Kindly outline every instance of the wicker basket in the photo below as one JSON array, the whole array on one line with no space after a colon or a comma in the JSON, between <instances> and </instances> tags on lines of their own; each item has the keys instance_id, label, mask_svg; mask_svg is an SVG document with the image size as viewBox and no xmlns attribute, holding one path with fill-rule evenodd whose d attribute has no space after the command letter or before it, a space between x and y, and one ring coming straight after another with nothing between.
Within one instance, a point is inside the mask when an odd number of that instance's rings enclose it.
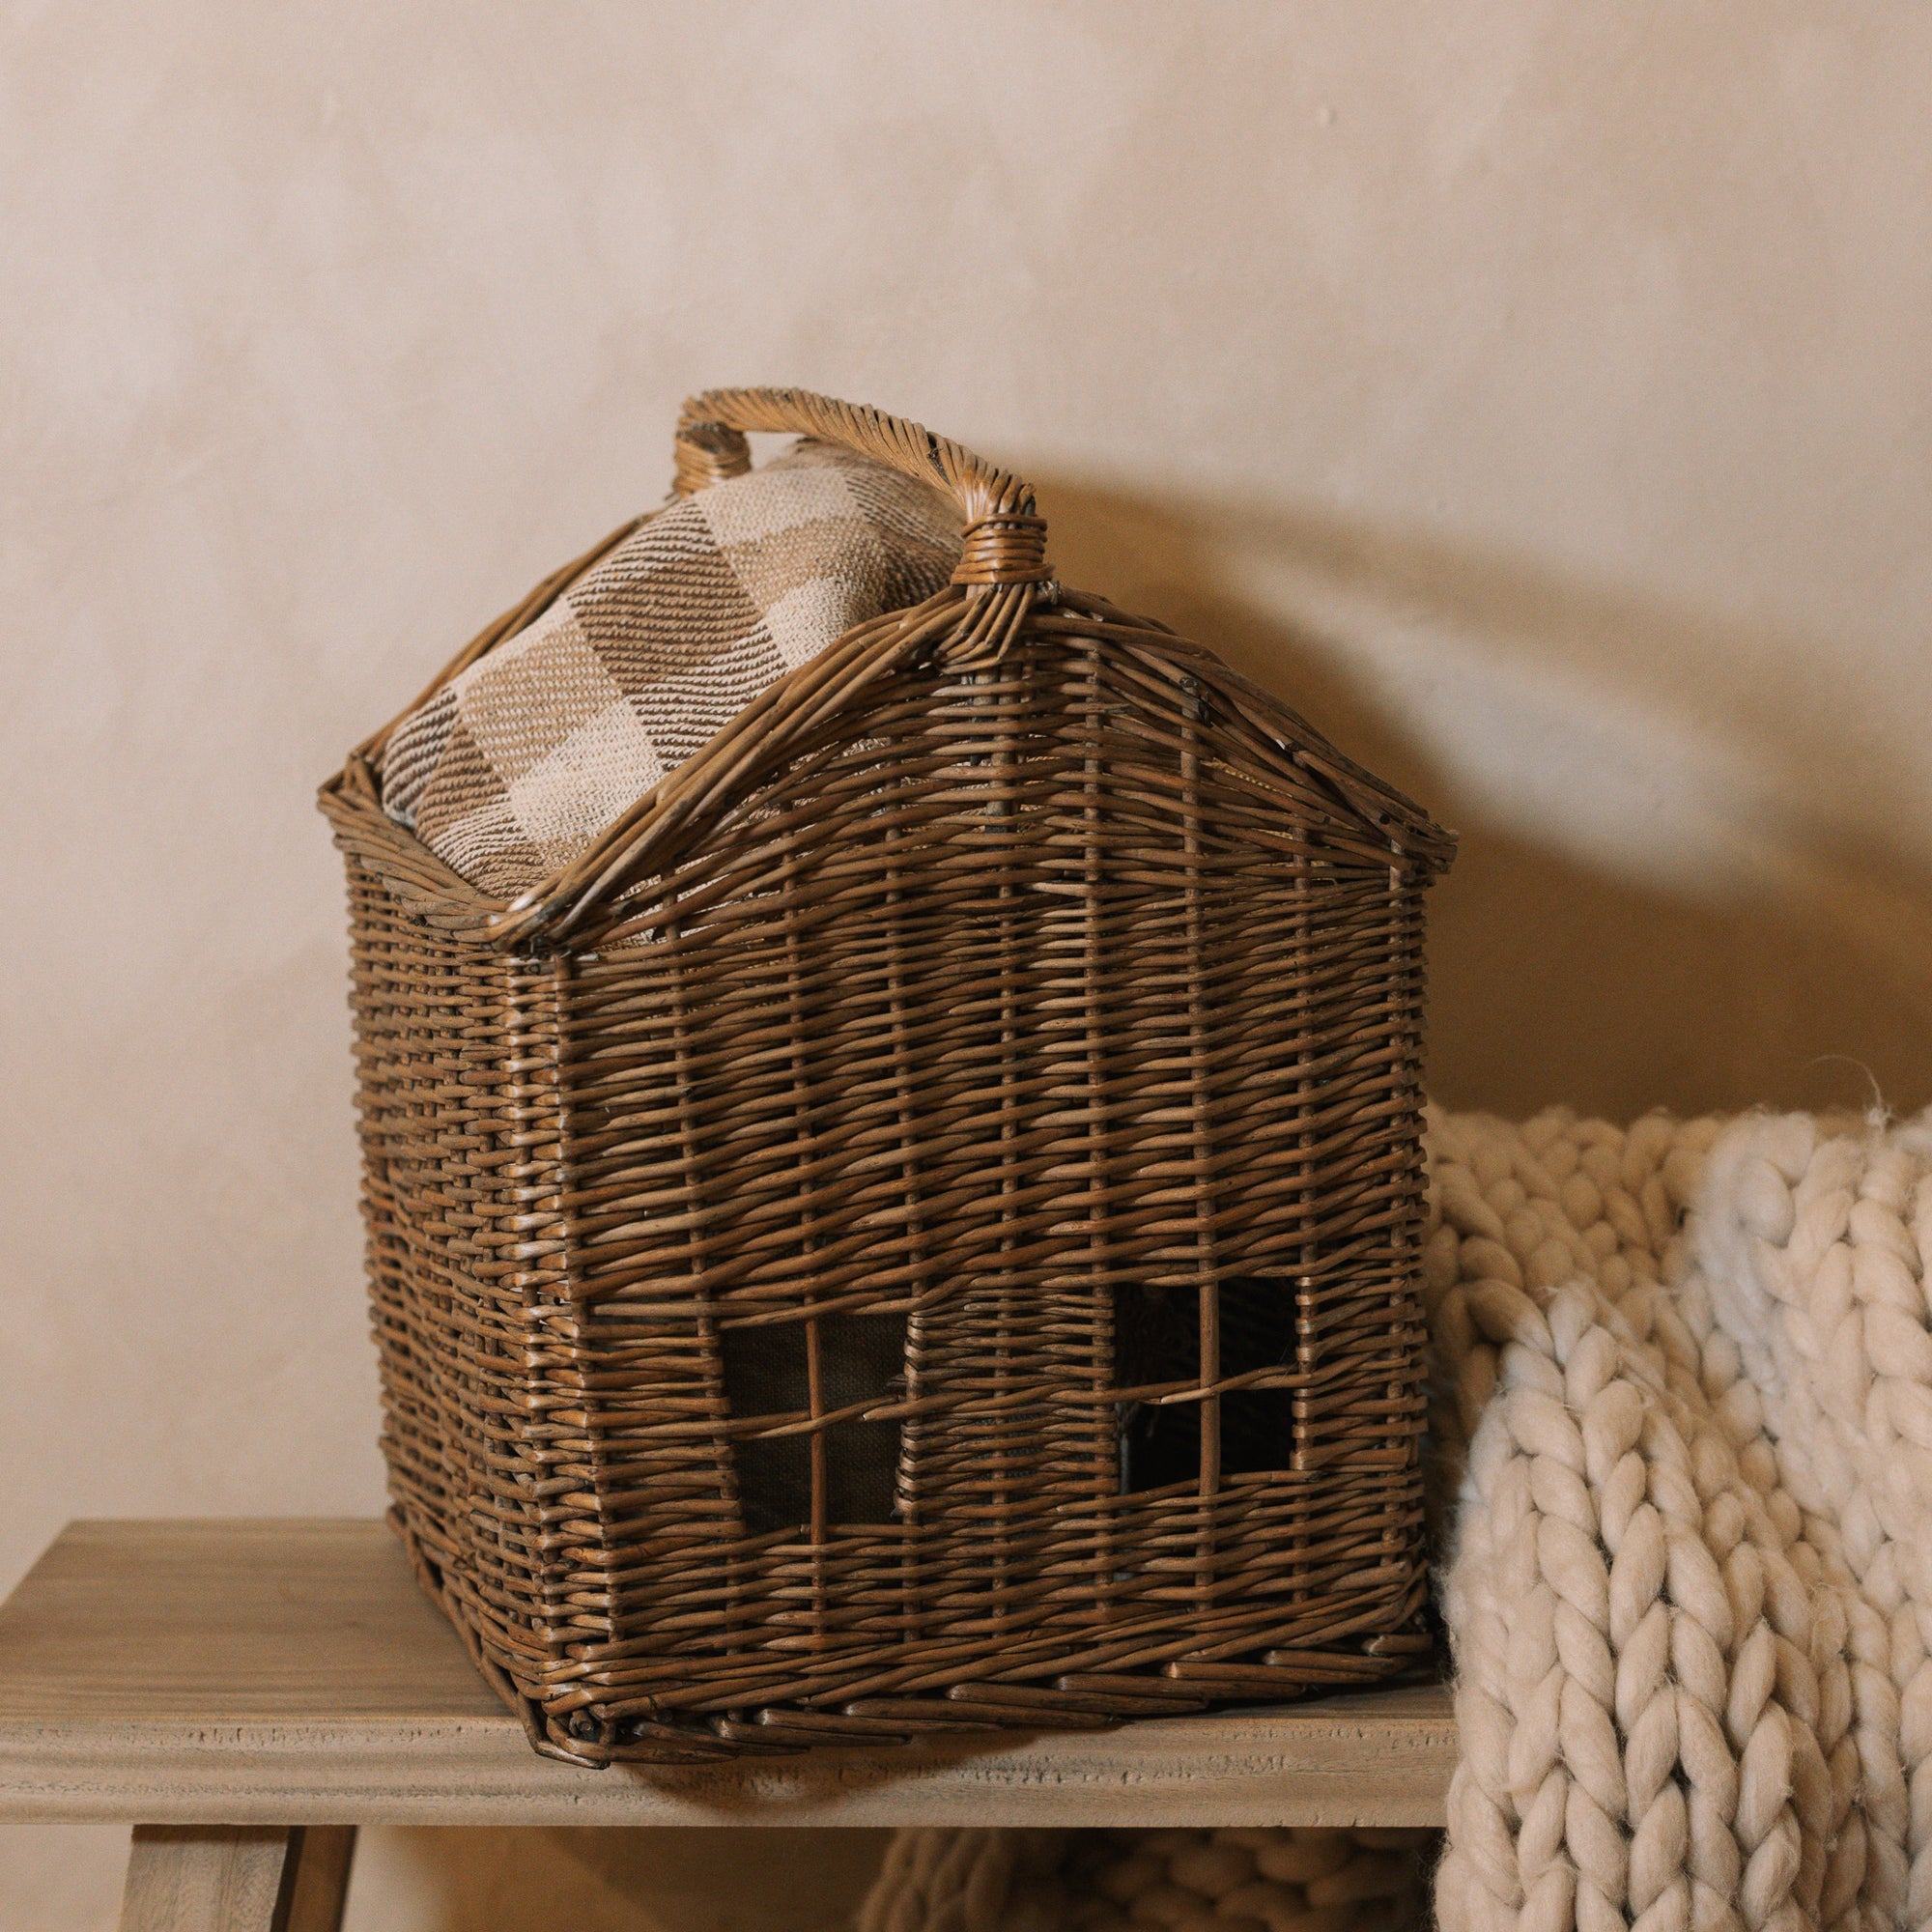
<instances>
[{"instance_id":1,"label":"wicker basket","mask_svg":"<svg viewBox=\"0 0 1932 1932\"><path fill-rule=\"evenodd\" d=\"M848 444L954 495L968 528L954 582L923 605L862 625L768 692L541 890L506 904L478 893L382 812L376 777L385 732L359 747L321 798L349 864L367 1239L395 1520L422 1576L542 1751L581 1764L692 1758L997 1725L1080 1725L1378 1680L1424 1651L1418 1454L1422 892L1452 853L1448 835L1203 649L1052 581L1029 486L919 426L798 391L717 391L687 406L676 444L681 492L747 469L746 431L797 431ZM527 622L634 525L542 584L456 659L444 680Z\"/></svg>"}]
</instances>

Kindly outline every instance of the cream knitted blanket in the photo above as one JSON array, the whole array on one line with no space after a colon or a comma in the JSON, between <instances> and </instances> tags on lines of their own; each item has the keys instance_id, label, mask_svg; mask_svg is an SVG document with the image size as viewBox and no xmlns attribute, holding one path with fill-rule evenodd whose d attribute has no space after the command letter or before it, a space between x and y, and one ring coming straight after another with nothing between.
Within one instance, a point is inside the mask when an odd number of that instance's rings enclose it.
<instances>
[{"instance_id":1,"label":"cream knitted blanket","mask_svg":"<svg viewBox=\"0 0 1932 1932\"><path fill-rule=\"evenodd\" d=\"M1627 1131L1554 1111L1518 1127L1477 1116L1432 1118L1433 1207L1425 1264L1437 1372L1431 1455L1445 1536L1440 1593L1453 1646L1461 1752L1435 1898L1443 1932L1706 1932L1706 1928L1889 1928L1932 1923L1932 1115L1900 1126L1797 1116L1683 1123L1653 1116ZM891 1861L867 1924L1001 1926L926 1889L912 1916L895 1916ZM1100 1924L1109 1907L1097 1899L1066 1910Z\"/></svg>"}]
</instances>

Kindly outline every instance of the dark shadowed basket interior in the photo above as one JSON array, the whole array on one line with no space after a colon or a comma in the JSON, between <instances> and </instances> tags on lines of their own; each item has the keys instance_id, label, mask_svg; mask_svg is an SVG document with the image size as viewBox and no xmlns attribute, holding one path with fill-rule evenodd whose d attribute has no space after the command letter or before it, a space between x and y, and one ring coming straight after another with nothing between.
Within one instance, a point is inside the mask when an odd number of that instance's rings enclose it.
<instances>
[{"instance_id":1,"label":"dark shadowed basket interior","mask_svg":"<svg viewBox=\"0 0 1932 1932\"><path fill-rule=\"evenodd\" d=\"M323 793L349 868L369 1259L395 1520L424 1577L542 1750L576 1761L664 1760L993 1725L1081 1724L1378 1680L1420 1653L1420 1055L1423 889L1450 857L1447 835L1208 652L1052 582L1028 487L917 425L793 391L724 391L689 404L677 445L680 489L743 470L746 431L794 430L847 443L954 494L968 522L959 574L939 597L863 626L769 692L542 890L507 905L470 888L380 809L378 733ZM444 679L532 619L608 543L550 580L463 652Z\"/></svg>"}]
</instances>

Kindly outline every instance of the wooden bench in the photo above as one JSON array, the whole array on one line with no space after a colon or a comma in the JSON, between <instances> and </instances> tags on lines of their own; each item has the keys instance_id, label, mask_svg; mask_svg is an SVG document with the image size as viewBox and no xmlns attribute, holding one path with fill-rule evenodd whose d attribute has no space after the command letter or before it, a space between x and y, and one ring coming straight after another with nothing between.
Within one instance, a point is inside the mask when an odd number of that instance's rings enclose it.
<instances>
[{"instance_id":1,"label":"wooden bench","mask_svg":"<svg viewBox=\"0 0 1932 1932\"><path fill-rule=\"evenodd\" d=\"M383 1523L357 1520L80 1521L66 1529L0 1610L0 1820L127 1822L134 1827L123 1932L336 1932L357 1827L363 1824L506 1825L1170 1826L1327 1824L1439 1825L1456 1747L1447 1692L1434 1686L1330 1698L1291 1707L1141 1721L1111 1732L967 1736L882 1750L835 1749L717 1766L583 1771L540 1758L472 1668L457 1637L416 1588L398 1546Z\"/></svg>"}]
</instances>

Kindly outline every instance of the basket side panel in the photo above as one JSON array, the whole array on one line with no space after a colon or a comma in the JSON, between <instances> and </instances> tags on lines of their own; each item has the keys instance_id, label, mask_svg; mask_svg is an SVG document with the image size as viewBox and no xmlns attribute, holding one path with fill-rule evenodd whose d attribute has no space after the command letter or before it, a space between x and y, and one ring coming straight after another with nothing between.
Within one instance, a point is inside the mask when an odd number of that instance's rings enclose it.
<instances>
[{"instance_id":1,"label":"basket side panel","mask_svg":"<svg viewBox=\"0 0 1932 1932\"><path fill-rule=\"evenodd\" d=\"M557 1072L555 969L453 943L408 919L380 881L351 859L352 968L369 1288L379 1351L392 1513L420 1569L506 1696L540 1695L551 1660L565 1640L547 1541L555 1534L560 1470L588 1475L579 1445L539 1401L538 1365L568 1348Z\"/></svg>"},{"instance_id":2,"label":"basket side panel","mask_svg":"<svg viewBox=\"0 0 1932 1932\"><path fill-rule=\"evenodd\" d=\"M437 1548L452 1547L443 1523L450 1514L449 1466L436 1341L440 1324L421 1304L418 1268L412 1255L412 1202L399 1196L412 1165L409 970L396 943L390 895L366 870L352 861L349 873L352 986L366 1267L383 1398L382 1442L394 1504L411 1532Z\"/></svg>"}]
</instances>

